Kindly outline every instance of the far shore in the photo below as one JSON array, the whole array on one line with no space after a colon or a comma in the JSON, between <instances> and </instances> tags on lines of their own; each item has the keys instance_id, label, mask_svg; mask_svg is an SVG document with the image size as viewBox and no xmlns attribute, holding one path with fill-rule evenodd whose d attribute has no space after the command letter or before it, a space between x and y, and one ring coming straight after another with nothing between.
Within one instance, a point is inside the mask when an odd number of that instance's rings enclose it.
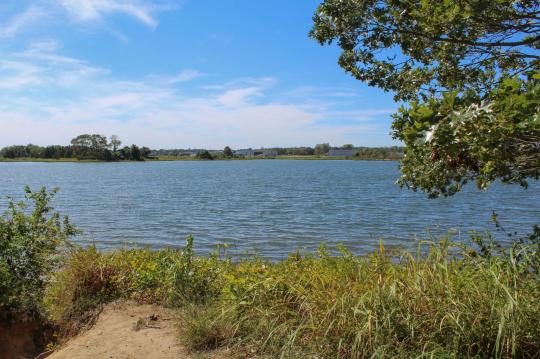
<instances>
[{"instance_id":1,"label":"far shore","mask_svg":"<svg viewBox=\"0 0 540 359\"><path fill-rule=\"evenodd\" d=\"M65 158L53 159L55 158L8 158L0 157L0 162L34 162L57 163L87 163L110 162L146 162L173 161L233 161L266 160L321 160L325 161L342 160L347 160L380 161L399 161L399 159L393 158L382 159L374 158L341 157L315 156L294 156L282 155L284 156L268 157L244 157L222 158L216 158L212 160L209 160L186 156L163 156L152 158L148 158L143 161L108 161L89 159Z\"/></svg>"}]
</instances>

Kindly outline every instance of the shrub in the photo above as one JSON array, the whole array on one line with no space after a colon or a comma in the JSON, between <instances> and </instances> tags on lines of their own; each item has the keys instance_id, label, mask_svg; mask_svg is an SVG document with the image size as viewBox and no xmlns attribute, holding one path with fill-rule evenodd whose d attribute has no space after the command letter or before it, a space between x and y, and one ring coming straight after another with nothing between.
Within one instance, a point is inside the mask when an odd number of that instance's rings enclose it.
<instances>
[{"instance_id":1,"label":"shrub","mask_svg":"<svg viewBox=\"0 0 540 359\"><path fill-rule=\"evenodd\" d=\"M8 197L8 208L0 217L0 313L13 312L42 313L42 300L46 279L57 264L59 259L58 254L60 249L64 248L67 243L68 238L77 232L66 217L61 218L60 214L54 211L49 205L57 190L48 192L44 187L34 193L29 187L25 187L25 199L17 202Z\"/></svg>"},{"instance_id":2,"label":"shrub","mask_svg":"<svg viewBox=\"0 0 540 359\"><path fill-rule=\"evenodd\" d=\"M202 150L197 153L196 158L204 160L213 160L214 158L210 152L206 150Z\"/></svg>"}]
</instances>

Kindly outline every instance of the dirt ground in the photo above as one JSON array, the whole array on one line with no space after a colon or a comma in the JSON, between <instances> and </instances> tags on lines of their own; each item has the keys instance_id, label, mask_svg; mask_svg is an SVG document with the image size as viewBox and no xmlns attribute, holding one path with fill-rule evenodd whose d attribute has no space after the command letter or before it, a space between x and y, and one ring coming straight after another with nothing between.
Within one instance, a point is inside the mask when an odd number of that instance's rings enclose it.
<instances>
[{"instance_id":1,"label":"dirt ground","mask_svg":"<svg viewBox=\"0 0 540 359\"><path fill-rule=\"evenodd\" d=\"M192 355L179 343L180 330L177 326L174 312L163 308L151 305L137 305L125 303L114 303L105 307L94 326L89 330L70 340L58 350L46 357L50 359L81 359L85 358L98 359L157 359L212 358L225 358L227 353L211 353Z\"/></svg>"}]
</instances>

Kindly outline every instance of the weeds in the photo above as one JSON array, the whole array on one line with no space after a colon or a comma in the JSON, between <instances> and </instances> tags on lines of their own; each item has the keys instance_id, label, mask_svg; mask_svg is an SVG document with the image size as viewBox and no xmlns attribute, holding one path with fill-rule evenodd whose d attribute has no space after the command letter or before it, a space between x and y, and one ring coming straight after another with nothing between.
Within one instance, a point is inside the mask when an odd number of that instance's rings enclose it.
<instances>
[{"instance_id":1,"label":"weeds","mask_svg":"<svg viewBox=\"0 0 540 359\"><path fill-rule=\"evenodd\" d=\"M117 298L128 298L182 308L182 336L187 347L195 351L227 346L251 356L341 358L402 357L540 357L540 284L537 239L530 237L506 249L493 244L490 236L473 236L474 245L453 244L447 241L423 243L416 254L386 251L382 244L378 251L368 256L356 257L342 248L336 257L323 247L315 254L302 257L297 254L276 264L254 259L235 263L215 257L205 258L192 256L192 239L188 238L187 247L180 251L120 250L109 253L99 253L94 248L80 249L73 255L63 271L58 273L47 292L48 307L56 320L80 314L92 307Z\"/></svg>"}]
</instances>

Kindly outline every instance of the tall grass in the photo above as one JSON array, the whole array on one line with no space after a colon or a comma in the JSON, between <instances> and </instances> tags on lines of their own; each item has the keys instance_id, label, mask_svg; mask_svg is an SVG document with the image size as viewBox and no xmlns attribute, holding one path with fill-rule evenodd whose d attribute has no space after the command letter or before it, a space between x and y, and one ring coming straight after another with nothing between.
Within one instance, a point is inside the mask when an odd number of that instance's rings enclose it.
<instances>
[{"instance_id":1,"label":"tall grass","mask_svg":"<svg viewBox=\"0 0 540 359\"><path fill-rule=\"evenodd\" d=\"M540 358L540 231L525 242L506 249L494 245L488 237L474 236L475 246L466 246L445 241L422 243L417 253L388 253L383 246L370 256L356 257L341 247L341 255L331 255L324 247L315 254L302 257L297 254L277 264L255 259L235 263L212 256L207 258L193 257L191 241L183 251L120 250L109 253L101 253L92 248L76 251L49 287L46 301L51 314L57 321L69 321L101 303L118 298L130 298L145 302L153 302L183 308L184 343L194 351L229 345L245 355L291 358L443 357L489 357L500 358L521 357Z\"/></svg>"}]
</instances>

